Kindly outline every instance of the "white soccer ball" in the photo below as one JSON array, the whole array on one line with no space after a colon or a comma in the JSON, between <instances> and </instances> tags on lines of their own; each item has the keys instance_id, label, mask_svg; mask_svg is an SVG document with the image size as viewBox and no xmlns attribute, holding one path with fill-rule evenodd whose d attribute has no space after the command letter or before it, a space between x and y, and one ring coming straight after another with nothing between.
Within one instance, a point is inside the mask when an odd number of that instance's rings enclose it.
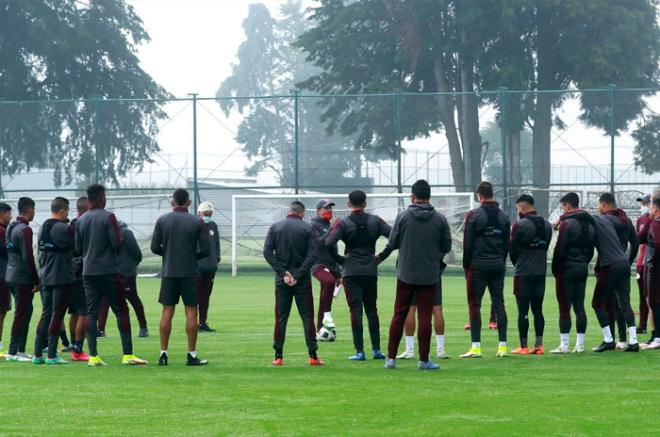
<instances>
[{"instance_id":1,"label":"white soccer ball","mask_svg":"<svg viewBox=\"0 0 660 437\"><path fill-rule=\"evenodd\" d=\"M333 329L327 329L326 327L322 327L319 331L317 335L317 340L323 342L334 342L336 339L336 331Z\"/></svg>"}]
</instances>

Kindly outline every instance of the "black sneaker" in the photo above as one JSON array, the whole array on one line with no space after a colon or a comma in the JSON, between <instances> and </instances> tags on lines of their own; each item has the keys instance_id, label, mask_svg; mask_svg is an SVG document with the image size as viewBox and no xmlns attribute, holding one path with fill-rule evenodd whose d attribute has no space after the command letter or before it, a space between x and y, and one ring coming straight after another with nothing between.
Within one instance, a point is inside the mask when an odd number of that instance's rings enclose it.
<instances>
[{"instance_id":1,"label":"black sneaker","mask_svg":"<svg viewBox=\"0 0 660 437\"><path fill-rule=\"evenodd\" d=\"M617 347L614 341L611 342L602 342L599 346L592 348L593 353L594 352L603 352L609 350L613 350Z\"/></svg>"},{"instance_id":2,"label":"black sneaker","mask_svg":"<svg viewBox=\"0 0 660 437\"><path fill-rule=\"evenodd\" d=\"M198 357L192 357L189 352L187 355L187 361L186 365L189 366L201 366L206 365L208 364L208 360L203 360Z\"/></svg>"},{"instance_id":3,"label":"black sneaker","mask_svg":"<svg viewBox=\"0 0 660 437\"><path fill-rule=\"evenodd\" d=\"M643 334L647 333L647 329L646 326L638 326L636 330L637 334Z\"/></svg>"},{"instance_id":4,"label":"black sneaker","mask_svg":"<svg viewBox=\"0 0 660 437\"><path fill-rule=\"evenodd\" d=\"M167 366L168 364L168 355L165 353L161 353L161 354L158 361L158 365L161 366Z\"/></svg>"},{"instance_id":5,"label":"black sneaker","mask_svg":"<svg viewBox=\"0 0 660 437\"><path fill-rule=\"evenodd\" d=\"M199 331L202 332L216 332L216 330L210 327L207 323L204 323L199 325Z\"/></svg>"},{"instance_id":6,"label":"black sneaker","mask_svg":"<svg viewBox=\"0 0 660 437\"><path fill-rule=\"evenodd\" d=\"M623 350L623 352L639 352L640 348L638 343L634 343L636 344L628 344Z\"/></svg>"},{"instance_id":7,"label":"black sneaker","mask_svg":"<svg viewBox=\"0 0 660 437\"><path fill-rule=\"evenodd\" d=\"M140 328L139 332L138 337L148 337L149 335L149 333L147 327L143 327L145 328Z\"/></svg>"},{"instance_id":8,"label":"black sneaker","mask_svg":"<svg viewBox=\"0 0 660 437\"><path fill-rule=\"evenodd\" d=\"M107 337L105 331L103 330L98 330L97 333L97 338L105 338Z\"/></svg>"}]
</instances>

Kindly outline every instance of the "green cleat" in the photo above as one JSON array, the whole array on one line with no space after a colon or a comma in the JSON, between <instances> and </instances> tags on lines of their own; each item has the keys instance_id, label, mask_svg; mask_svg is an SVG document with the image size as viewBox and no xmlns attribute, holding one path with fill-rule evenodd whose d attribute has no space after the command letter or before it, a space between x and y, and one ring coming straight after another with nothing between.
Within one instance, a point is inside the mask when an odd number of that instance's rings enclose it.
<instances>
[{"instance_id":1,"label":"green cleat","mask_svg":"<svg viewBox=\"0 0 660 437\"><path fill-rule=\"evenodd\" d=\"M69 362L58 356L54 357L56 358L50 358L46 359L45 363L48 365L55 365L70 364Z\"/></svg>"}]
</instances>

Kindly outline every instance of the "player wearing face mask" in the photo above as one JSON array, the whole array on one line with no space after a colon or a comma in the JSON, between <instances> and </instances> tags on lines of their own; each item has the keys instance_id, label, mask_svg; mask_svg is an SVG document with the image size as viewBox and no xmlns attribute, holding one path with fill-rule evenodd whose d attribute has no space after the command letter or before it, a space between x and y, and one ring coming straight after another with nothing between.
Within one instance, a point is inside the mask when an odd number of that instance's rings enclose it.
<instances>
[{"instance_id":1,"label":"player wearing face mask","mask_svg":"<svg viewBox=\"0 0 660 437\"><path fill-rule=\"evenodd\" d=\"M211 241L210 254L209 256L198 261L200 273L197 282L199 293L199 331L204 332L214 332L215 330L208 325L207 321L210 299L213 288L215 276L218 269L218 265L221 259L219 233L217 224L211 219L214 212L214 206L207 201L200 204L198 208L198 215L206 224Z\"/></svg>"},{"instance_id":2,"label":"player wearing face mask","mask_svg":"<svg viewBox=\"0 0 660 437\"><path fill-rule=\"evenodd\" d=\"M640 204L640 216L636 223L637 234L640 241L639 252L636 265L637 276L636 275L639 292L639 323L637 327L637 334L644 333L647 331L647 321L649 317L649 309L647 301L648 294L645 285L644 268L644 264L646 248L646 236L652 220L650 216L649 208L651 200L651 195L646 195L636 199Z\"/></svg>"}]
</instances>

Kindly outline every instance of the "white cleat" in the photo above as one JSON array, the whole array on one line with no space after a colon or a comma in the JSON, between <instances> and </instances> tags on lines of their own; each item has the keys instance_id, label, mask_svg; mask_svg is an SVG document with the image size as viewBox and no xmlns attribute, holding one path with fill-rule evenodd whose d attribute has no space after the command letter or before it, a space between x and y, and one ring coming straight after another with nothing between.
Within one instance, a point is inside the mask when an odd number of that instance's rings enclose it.
<instances>
[{"instance_id":1,"label":"white cleat","mask_svg":"<svg viewBox=\"0 0 660 437\"><path fill-rule=\"evenodd\" d=\"M616 345L616 350L623 350L627 347L628 343L626 342L618 342Z\"/></svg>"},{"instance_id":2,"label":"white cleat","mask_svg":"<svg viewBox=\"0 0 660 437\"><path fill-rule=\"evenodd\" d=\"M576 345L572 352L575 353L584 353L585 351L584 345L577 345L576 343Z\"/></svg>"},{"instance_id":3,"label":"white cleat","mask_svg":"<svg viewBox=\"0 0 660 437\"><path fill-rule=\"evenodd\" d=\"M641 345L641 348L645 350L651 350L660 349L660 342L658 339L654 339L654 341L650 343L643 345Z\"/></svg>"},{"instance_id":4,"label":"white cleat","mask_svg":"<svg viewBox=\"0 0 660 437\"><path fill-rule=\"evenodd\" d=\"M16 356L18 362L31 362L32 360L32 355L28 354L24 352L18 352Z\"/></svg>"},{"instance_id":5,"label":"white cleat","mask_svg":"<svg viewBox=\"0 0 660 437\"><path fill-rule=\"evenodd\" d=\"M560 346L550 351L551 354L568 354L569 352L569 351L568 347Z\"/></svg>"},{"instance_id":6,"label":"white cleat","mask_svg":"<svg viewBox=\"0 0 660 437\"><path fill-rule=\"evenodd\" d=\"M396 359L413 359L415 358L415 354L413 350L407 350L405 351L396 357Z\"/></svg>"},{"instance_id":7,"label":"white cleat","mask_svg":"<svg viewBox=\"0 0 660 437\"><path fill-rule=\"evenodd\" d=\"M437 349L437 352L436 357L439 359L448 359L450 358L448 354L446 353L444 349Z\"/></svg>"}]
</instances>

